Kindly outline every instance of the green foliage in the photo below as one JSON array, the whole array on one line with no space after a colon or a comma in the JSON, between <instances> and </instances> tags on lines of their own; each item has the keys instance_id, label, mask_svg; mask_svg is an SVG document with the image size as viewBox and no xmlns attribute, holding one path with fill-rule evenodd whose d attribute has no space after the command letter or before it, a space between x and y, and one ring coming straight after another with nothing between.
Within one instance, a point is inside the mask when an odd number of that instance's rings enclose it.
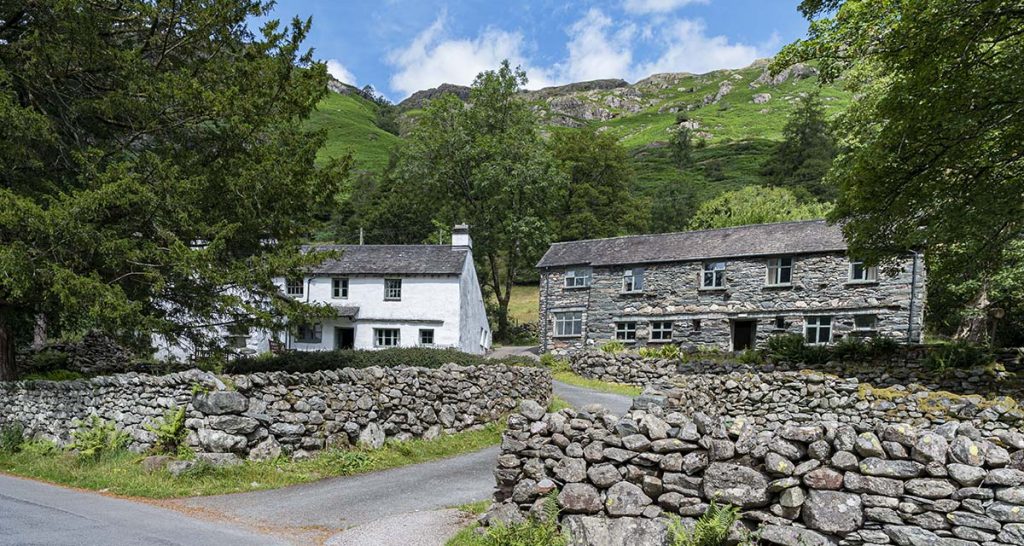
<instances>
[{"instance_id":1,"label":"green foliage","mask_svg":"<svg viewBox=\"0 0 1024 546\"><path fill-rule=\"evenodd\" d=\"M738 361L745 364L756 365L764 363L764 355L761 351L750 349L748 349L741 352L737 357Z\"/></svg>"},{"instance_id":2,"label":"green foliage","mask_svg":"<svg viewBox=\"0 0 1024 546\"><path fill-rule=\"evenodd\" d=\"M739 518L739 508L727 505L718 505L713 499L708 509L695 523L691 529L677 516L671 516L669 522L669 537L671 546L724 546L732 526Z\"/></svg>"},{"instance_id":3,"label":"green foliage","mask_svg":"<svg viewBox=\"0 0 1024 546\"><path fill-rule=\"evenodd\" d=\"M27 368L36 373L41 373L64 369L68 367L69 359L67 353L57 350L51 348L47 348L33 354L28 359Z\"/></svg>"},{"instance_id":4,"label":"green foliage","mask_svg":"<svg viewBox=\"0 0 1024 546\"><path fill-rule=\"evenodd\" d=\"M616 354L624 352L628 349L625 344L619 341L610 341L601 345L599 348L600 351L610 354Z\"/></svg>"},{"instance_id":5,"label":"green foliage","mask_svg":"<svg viewBox=\"0 0 1024 546\"><path fill-rule=\"evenodd\" d=\"M325 450L321 456L321 463L337 469L340 474L345 475L355 474L364 472L374 467L378 463L377 459L373 453L368 451L350 450ZM396 447L403 445L400 442Z\"/></svg>"},{"instance_id":6,"label":"green foliage","mask_svg":"<svg viewBox=\"0 0 1024 546\"><path fill-rule=\"evenodd\" d=\"M113 423L104 420L94 414L85 422L77 421L73 424L78 428L71 433L71 443L67 446L68 450L77 451L80 458L97 458L114 453L125 450L130 442L130 436Z\"/></svg>"},{"instance_id":7,"label":"green foliage","mask_svg":"<svg viewBox=\"0 0 1024 546\"><path fill-rule=\"evenodd\" d=\"M293 351L280 354L269 354L252 357L236 358L225 365L225 374L239 374L275 371L306 372L346 368L413 366L435 368L451 363L463 366L510 365L535 365L534 361L526 357L509 357L501 359L491 359L451 349L416 347L412 348L395 348L379 350Z\"/></svg>"},{"instance_id":8,"label":"green foliage","mask_svg":"<svg viewBox=\"0 0 1024 546\"><path fill-rule=\"evenodd\" d=\"M488 528L487 534L482 537L481 544L488 546L565 546L568 542L568 538L559 528L558 521L559 511L555 494L551 493L544 499L544 514L543 519L530 518L523 522L509 525L497 524Z\"/></svg>"},{"instance_id":9,"label":"green foliage","mask_svg":"<svg viewBox=\"0 0 1024 546\"><path fill-rule=\"evenodd\" d=\"M791 191L785 188L769 188L757 186L749 186L740 190L724 193L702 204L690 220L689 229L711 229L753 224L823 218L828 212L830 206L814 202L806 202L801 200Z\"/></svg>"},{"instance_id":10,"label":"green foliage","mask_svg":"<svg viewBox=\"0 0 1024 546\"><path fill-rule=\"evenodd\" d=\"M20 450L25 442L24 433L24 426L19 422L15 422L0 426L0 453L14 453Z\"/></svg>"},{"instance_id":11,"label":"green foliage","mask_svg":"<svg viewBox=\"0 0 1024 546\"><path fill-rule=\"evenodd\" d=\"M809 93L800 98L797 110L792 112L783 130L784 141L780 144L766 162L763 170L766 180L773 186L786 187L799 192L808 193L818 199L829 201L834 199L837 192L833 187L822 182L831 165L832 161L836 154L836 146L825 119L824 109L816 93Z\"/></svg>"},{"instance_id":12,"label":"green foliage","mask_svg":"<svg viewBox=\"0 0 1024 546\"><path fill-rule=\"evenodd\" d=\"M291 274L325 257L299 252L311 226L332 206L348 167L348 158L314 164L324 136L302 125L326 91L326 67L300 48L309 30L309 22L266 21L258 32L247 25L270 16L270 2L221 0L186 4L130 0L116 3L25 2L5 16L0 33L0 142L0 164L6 166L0 201L0 336L13 337L16 326L44 315L51 336L93 328L117 335L130 346L149 346L152 332L213 349L224 341L195 326L228 316L251 315L255 326L279 327L282 318L308 318L328 313L280 296L271 278ZM0 351L0 380L15 376L10 353Z\"/></svg>"},{"instance_id":13,"label":"green foliage","mask_svg":"<svg viewBox=\"0 0 1024 546\"><path fill-rule=\"evenodd\" d=\"M680 350L678 345L672 344L665 344L661 346L659 353L661 358L666 359L672 359L680 357Z\"/></svg>"},{"instance_id":14,"label":"green foliage","mask_svg":"<svg viewBox=\"0 0 1024 546\"><path fill-rule=\"evenodd\" d=\"M856 95L852 106L837 118L837 134L840 150L826 181L841 189L833 217L843 221L851 253L885 266L910 249L924 249L928 259L946 263L942 281L965 289L973 283L973 295L945 300L968 308L961 337L985 342L987 321L973 314L987 314L991 279L1006 267L1006 256L1024 235L1024 161L1019 144L1024 138L1024 116L1017 115L1024 71L1024 11L1019 1L993 0L964 1L924 0L910 2L863 0L807 0L800 7L811 21L807 38L786 47L773 64L775 70L795 61L817 61L823 81L840 81Z\"/></svg>"},{"instance_id":15,"label":"green foliage","mask_svg":"<svg viewBox=\"0 0 1024 546\"><path fill-rule=\"evenodd\" d=\"M572 372L568 360L563 358L559 358L550 353L541 354L540 361L541 365L549 369L553 372Z\"/></svg>"},{"instance_id":16,"label":"green foliage","mask_svg":"<svg viewBox=\"0 0 1024 546\"><path fill-rule=\"evenodd\" d=\"M823 345L807 345L803 336L798 334L786 334L769 337L765 350L768 357L774 360L787 362L813 364L822 364L828 361L830 357L830 349Z\"/></svg>"},{"instance_id":17,"label":"green foliage","mask_svg":"<svg viewBox=\"0 0 1024 546\"><path fill-rule=\"evenodd\" d=\"M62 369L54 369L47 371L30 373L26 374L19 379L24 380L60 381L67 381L81 379L85 377L82 373L70 370Z\"/></svg>"},{"instance_id":18,"label":"green foliage","mask_svg":"<svg viewBox=\"0 0 1024 546\"><path fill-rule=\"evenodd\" d=\"M47 440L33 440L24 442L20 447L19 452L22 456L32 459L43 457L48 457L60 453L60 449L54 442Z\"/></svg>"},{"instance_id":19,"label":"green foliage","mask_svg":"<svg viewBox=\"0 0 1024 546\"><path fill-rule=\"evenodd\" d=\"M177 455L188 449L186 442L188 430L185 426L186 407L182 406L175 409L168 410L159 421L147 424L143 427L157 437L153 447L154 453Z\"/></svg>"},{"instance_id":20,"label":"green foliage","mask_svg":"<svg viewBox=\"0 0 1024 546\"><path fill-rule=\"evenodd\" d=\"M642 347L638 350L638 354L643 358L662 359L673 359L681 357L681 353L678 345L672 344L666 344L659 346L648 346Z\"/></svg>"},{"instance_id":21,"label":"green foliage","mask_svg":"<svg viewBox=\"0 0 1024 546\"><path fill-rule=\"evenodd\" d=\"M680 127L674 131L670 140L670 145L673 158L679 168L684 168L692 164L693 159L692 154L693 146L693 142L692 130L687 127Z\"/></svg>"},{"instance_id":22,"label":"green foliage","mask_svg":"<svg viewBox=\"0 0 1024 546\"><path fill-rule=\"evenodd\" d=\"M924 362L926 367L940 372L952 369L969 369L986 366L994 362L994 358L991 352L983 346L961 341L942 345L929 349Z\"/></svg>"},{"instance_id":23,"label":"green foliage","mask_svg":"<svg viewBox=\"0 0 1024 546\"><path fill-rule=\"evenodd\" d=\"M845 337L831 347L832 356L837 360L852 362L869 361L872 357L871 347L861 339L853 337Z\"/></svg>"}]
</instances>

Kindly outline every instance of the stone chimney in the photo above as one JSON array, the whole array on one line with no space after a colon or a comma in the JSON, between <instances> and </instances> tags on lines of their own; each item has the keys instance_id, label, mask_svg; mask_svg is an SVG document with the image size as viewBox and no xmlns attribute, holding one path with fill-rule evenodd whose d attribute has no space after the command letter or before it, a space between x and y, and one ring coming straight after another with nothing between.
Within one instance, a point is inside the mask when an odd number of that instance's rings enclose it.
<instances>
[{"instance_id":1,"label":"stone chimney","mask_svg":"<svg viewBox=\"0 0 1024 546\"><path fill-rule=\"evenodd\" d=\"M452 247L465 247L472 248L472 240L469 233L469 226L465 224L458 224L453 227L452 232Z\"/></svg>"}]
</instances>

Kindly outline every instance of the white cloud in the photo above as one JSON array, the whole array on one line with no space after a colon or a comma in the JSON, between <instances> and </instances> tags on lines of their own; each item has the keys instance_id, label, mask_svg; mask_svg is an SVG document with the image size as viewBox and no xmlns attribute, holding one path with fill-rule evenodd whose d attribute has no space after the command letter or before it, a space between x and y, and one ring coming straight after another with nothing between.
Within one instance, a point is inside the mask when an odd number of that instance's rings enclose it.
<instances>
[{"instance_id":1,"label":"white cloud","mask_svg":"<svg viewBox=\"0 0 1024 546\"><path fill-rule=\"evenodd\" d=\"M558 81L582 81L606 78L617 78L629 73L632 62L632 51L631 44L636 34L636 27L631 24L624 25L617 29L613 29L613 20L598 9L594 8L569 28L570 41L567 45L569 55L567 61L554 67L559 74Z\"/></svg>"},{"instance_id":2,"label":"white cloud","mask_svg":"<svg viewBox=\"0 0 1024 546\"><path fill-rule=\"evenodd\" d=\"M635 77L641 78L651 74L662 72L686 72L701 73L724 68L739 68L748 65L757 58L770 55L766 49L740 43L733 43L725 36L708 36L704 23L698 20L676 19L668 22L654 33L654 40L660 53L656 59L640 64L633 71Z\"/></svg>"},{"instance_id":3,"label":"white cloud","mask_svg":"<svg viewBox=\"0 0 1024 546\"><path fill-rule=\"evenodd\" d=\"M355 75L344 66L340 61L333 59L327 59L326 64L328 73L336 79L344 83L355 86L357 81Z\"/></svg>"},{"instance_id":4,"label":"white cloud","mask_svg":"<svg viewBox=\"0 0 1024 546\"><path fill-rule=\"evenodd\" d=\"M627 12L640 14L655 13L667 13L673 11L689 4L705 4L709 0L625 0L623 7Z\"/></svg>"},{"instance_id":5,"label":"white cloud","mask_svg":"<svg viewBox=\"0 0 1024 546\"><path fill-rule=\"evenodd\" d=\"M407 95L419 90L435 87L443 83L469 85L480 72L496 69L503 60L508 59L513 66L522 66L531 78L531 87L538 85L547 85L551 82L545 78L546 70L530 69L523 51L524 45L522 33L510 32L491 27L486 28L474 39L448 39L445 35L445 15L442 15L420 34L405 48L392 51L387 61L397 69L390 79L390 88Z\"/></svg>"}]
</instances>

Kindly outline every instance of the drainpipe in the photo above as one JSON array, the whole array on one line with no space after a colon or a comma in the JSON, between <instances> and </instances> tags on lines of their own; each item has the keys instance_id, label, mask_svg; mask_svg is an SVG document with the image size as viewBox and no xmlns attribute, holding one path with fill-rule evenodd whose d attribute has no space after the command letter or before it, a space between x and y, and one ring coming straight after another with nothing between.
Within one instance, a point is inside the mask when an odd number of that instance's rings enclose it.
<instances>
[{"instance_id":1,"label":"drainpipe","mask_svg":"<svg viewBox=\"0 0 1024 546\"><path fill-rule=\"evenodd\" d=\"M541 308L541 322L539 325L539 334L543 341L541 349L543 353L548 351L549 339L546 328L548 324L547 320L548 306L548 299L550 287L549 276L550 268L545 268L544 273L544 281L543 300L540 304Z\"/></svg>"},{"instance_id":2,"label":"drainpipe","mask_svg":"<svg viewBox=\"0 0 1024 546\"><path fill-rule=\"evenodd\" d=\"M911 251L913 255L913 259L911 285L910 298L908 309L908 320L907 337L906 341L908 345L912 343L913 337L913 331L914 311L916 292L916 288L918 273L918 263L920 254L916 251Z\"/></svg>"}]
</instances>

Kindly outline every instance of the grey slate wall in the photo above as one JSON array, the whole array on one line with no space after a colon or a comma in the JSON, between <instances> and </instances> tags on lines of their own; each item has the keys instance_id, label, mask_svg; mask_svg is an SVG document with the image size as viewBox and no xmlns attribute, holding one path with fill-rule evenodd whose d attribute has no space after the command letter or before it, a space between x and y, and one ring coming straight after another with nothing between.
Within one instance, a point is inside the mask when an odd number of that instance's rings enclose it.
<instances>
[{"instance_id":1,"label":"grey slate wall","mask_svg":"<svg viewBox=\"0 0 1024 546\"><path fill-rule=\"evenodd\" d=\"M615 321L628 320L637 321L637 346L648 344L650 320L673 320L673 343L731 349L731 318L757 320L756 341L761 345L772 335L782 333L803 333L805 314L827 314L833 316L833 341L854 333L853 316L858 313L877 315L877 333L906 342L909 328L913 342L920 339L925 299L925 273L923 259L917 259L917 276L913 283L914 259L910 255L900 262L898 272L892 276L880 270L878 283L852 283L848 281L848 260L844 254L794 255L791 287L765 287L767 257L727 259L725 289L701 289L700 282L703 261L645 265L645 290L639 294L621 293L622 273L628 266L594 267L591 288L564 288L564 271L572 267L542 270L540 277L541 348L558 353L569 353L615 339ZM576 338L553 337L554 312L584 309L584 335ZM785 329L776 329L774 325L776 316L785 317ZM914 294L913 310L910 306L912 289ZM695 328L694 320L700 320L699 330Z\"/></svg>"}]
</instances>

